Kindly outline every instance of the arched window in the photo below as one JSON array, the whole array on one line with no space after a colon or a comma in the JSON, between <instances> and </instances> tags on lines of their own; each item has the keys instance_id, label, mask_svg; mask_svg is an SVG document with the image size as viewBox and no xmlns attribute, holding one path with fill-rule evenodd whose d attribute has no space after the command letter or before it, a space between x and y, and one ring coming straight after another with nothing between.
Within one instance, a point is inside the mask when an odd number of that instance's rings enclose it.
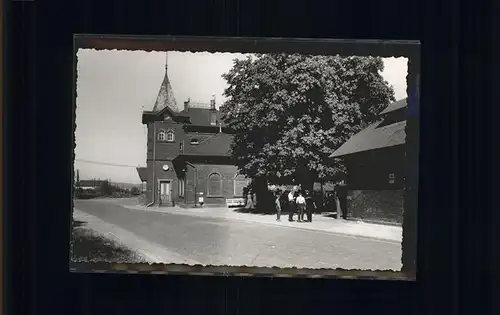
<instances>
[{"instance_id":1,"label":"arched window","mask_svg":"<svg viewBox=\"0 0 500 315\"><path fill-rule=\"evenodd\" d=\"M213 173L209 175L208 180L208 195L211 196L221 196L222 194L222 176L217 173Z\"/></svg>"},{"instance_id":2,"label":"arched window","mask_svg":"<svg viewBox=\"0 0 500 315\"><path fill-rule=\"evenodd\" d=\"M165 141L166 139L166 132L164 130L160 130L157 135L158 142L159 141Z\"/></svg>"},{"instance_id":3,"label":"arched window","mask_svg":"<svg viewBox=\"0 0 500 315\"><path fill-rule=\"evenodd\" d=\"M249 181L244 175L238 174L237 174L234 179L234 196L241 197L245 196L244 195L244 188L248 186L249 182Z\"/></svg>"},{"instance_id":4,"label":"arched window","mask_svg":"<svg viewBox=\"0 0 500 315\"><path fill-rule=\"evenodd\" d=\"M173 130L168 130L166 134L166 141L173 142L175 140L175 136Z\"/></svg>"}]
</instances>

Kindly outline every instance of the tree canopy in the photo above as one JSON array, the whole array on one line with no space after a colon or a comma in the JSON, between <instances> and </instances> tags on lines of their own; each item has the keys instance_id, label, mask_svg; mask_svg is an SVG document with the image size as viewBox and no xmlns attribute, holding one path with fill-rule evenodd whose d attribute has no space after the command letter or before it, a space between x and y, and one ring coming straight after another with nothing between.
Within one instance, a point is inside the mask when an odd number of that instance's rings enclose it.
<instances>
[{"instance_id":1,"label":"tree canopy","mask_svg":"<svg viewBox=\"0 0 500 315\"><path fill-rule=\"evenodd\" d=\"M376 57L349 57L288 54L260 54L243 60L234 59L232 68L222 76L228 82L228 87L223 94L228 98L221 107L222 118L235 134L231 148L232 156L241 173L251 177L265 177L273 183L282 183L302 172L307 172L315 178L323 178L337 175L342 169L342 165L328 157L352 135L364 128L375 120L378 113L394 100L394 91L379 73L384 67L383 59Z\"/></svg>"}]
</instances>

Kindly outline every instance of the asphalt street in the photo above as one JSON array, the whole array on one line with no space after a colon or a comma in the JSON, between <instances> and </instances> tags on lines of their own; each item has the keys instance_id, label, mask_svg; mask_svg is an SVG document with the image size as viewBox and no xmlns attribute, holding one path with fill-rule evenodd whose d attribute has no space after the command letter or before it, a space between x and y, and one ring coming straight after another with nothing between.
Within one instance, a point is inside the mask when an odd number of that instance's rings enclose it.
<instances>
[{"instance_id":1,"label":"asphalt street","mask_svg":"<svg viewBox=\"0 0 500 315\"><path fill-rule=\"evenodd\" d=\"M193 216L132 210L113 203L93 201L75 200L75 207L84 212L123 229L150 243L161 246L182 256L206 265L222 265L278 267L364 269L377 270L401 270L401 243L356 237L346 235L244 222L218 218L205 218Z\"/></svg>"}]
</instances>

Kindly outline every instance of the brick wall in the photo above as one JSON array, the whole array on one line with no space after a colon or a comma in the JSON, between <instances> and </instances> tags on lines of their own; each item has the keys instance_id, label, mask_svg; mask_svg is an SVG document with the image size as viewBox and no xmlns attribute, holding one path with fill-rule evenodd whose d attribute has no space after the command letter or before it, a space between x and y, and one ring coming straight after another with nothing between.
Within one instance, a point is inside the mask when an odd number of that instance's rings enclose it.
<instances>
[{"instance_id":1,"label":"brick wall","mask_svg":"<svg viewBox=\"0 0 500 315\"><path fill-rule=\"evenodd\" d=\"M360 219L377 222L387 222L391 223L402 224L403 220L403 212L404 190L351 190L348 194L348 216L352 218Z\"/></svg>"},{"instance_id":2,"label":"brick wall","mask_svg":"<svg viewBox=\"0 0 500 315\"><path fill-rule=\"evenodd\" d=\"M197 174L196 187L194 187L194 170L191 166L187 168L185 189L185 203L191 205L195 203L195 193L203 192L204 196L204 201L206 205L226 205L226 198L232 198L243 197L240 195L235 195L235 189L234 187L235 177L238 172L237 167L233 165L196 164L196 172ZM221 194L216 196L211 196L208 194L209 176L213 173L221 174L222 180L222 187Z\"/></svg>"},{"instance_id":3,"label":"brick wall","mask_svg":"<svg viewBox=\"0 0 500 315\"><path fill-rule=\"evenodd\" d=\"M161 130L171 130L174 132L175 138L173 142L161 141L156 140L156 159L172 159L176 157L179 153L180 149L180 143L185 139L185 135L183 130L182 125L172 121L167 121L163 122L152 122L148 124L147 155L148 160L153 160L153 147L154 141L153 141L156 136L154 132L156 129L156 134ZM157 124L155 129L154 124Z\"/></svg>"},{"instance_id":4,"label":"brick wall","mask_svg":"<svg viewBox=\"0 0 500 315\"><path fill-rule=\"evenodd\" d=\"M147 161L148 172L148 176L146 194L146 199L148 203L152 202L153 198L153 189L155 189L155 195L157 199L158 186L157 188L158 179L171 180L172 198L176 201L177 192L178 188L177 176L175 171L174 166L171 161ZM169 165L169 171L163 171L163 165ZM155 178L153 178L153 166L155 170L154 174Z\"/></svg>"}]
</instances>

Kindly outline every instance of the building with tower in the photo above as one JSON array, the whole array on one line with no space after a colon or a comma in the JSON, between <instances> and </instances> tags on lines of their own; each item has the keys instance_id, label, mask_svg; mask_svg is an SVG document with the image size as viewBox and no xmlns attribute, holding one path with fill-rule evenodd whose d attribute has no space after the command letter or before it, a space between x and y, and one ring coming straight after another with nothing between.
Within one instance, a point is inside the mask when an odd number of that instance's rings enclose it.
<instances>
[{"instance_id":1,"label":"building with tower","mask_svg":"<svg viewBox=\"0 0 500 315\"><path fill-rule=\"evenodd\" d=\"M221 120L220 113L217 109L215 94L208 103L185 101L182 109L178 108L168 76L168 62L167 60L164 79L160 88L157 99L151 111L142 111L142 122L147 128L147 168L138 170L139 175L146 183L146 203L150 206L170 206L177 205L189 207L198 206L235 206L244 204L244 188L250 184L250 180L239 174L237 168L231 161L229 153L232 137L231 133Z\"/></svg>"}]
</instances>

